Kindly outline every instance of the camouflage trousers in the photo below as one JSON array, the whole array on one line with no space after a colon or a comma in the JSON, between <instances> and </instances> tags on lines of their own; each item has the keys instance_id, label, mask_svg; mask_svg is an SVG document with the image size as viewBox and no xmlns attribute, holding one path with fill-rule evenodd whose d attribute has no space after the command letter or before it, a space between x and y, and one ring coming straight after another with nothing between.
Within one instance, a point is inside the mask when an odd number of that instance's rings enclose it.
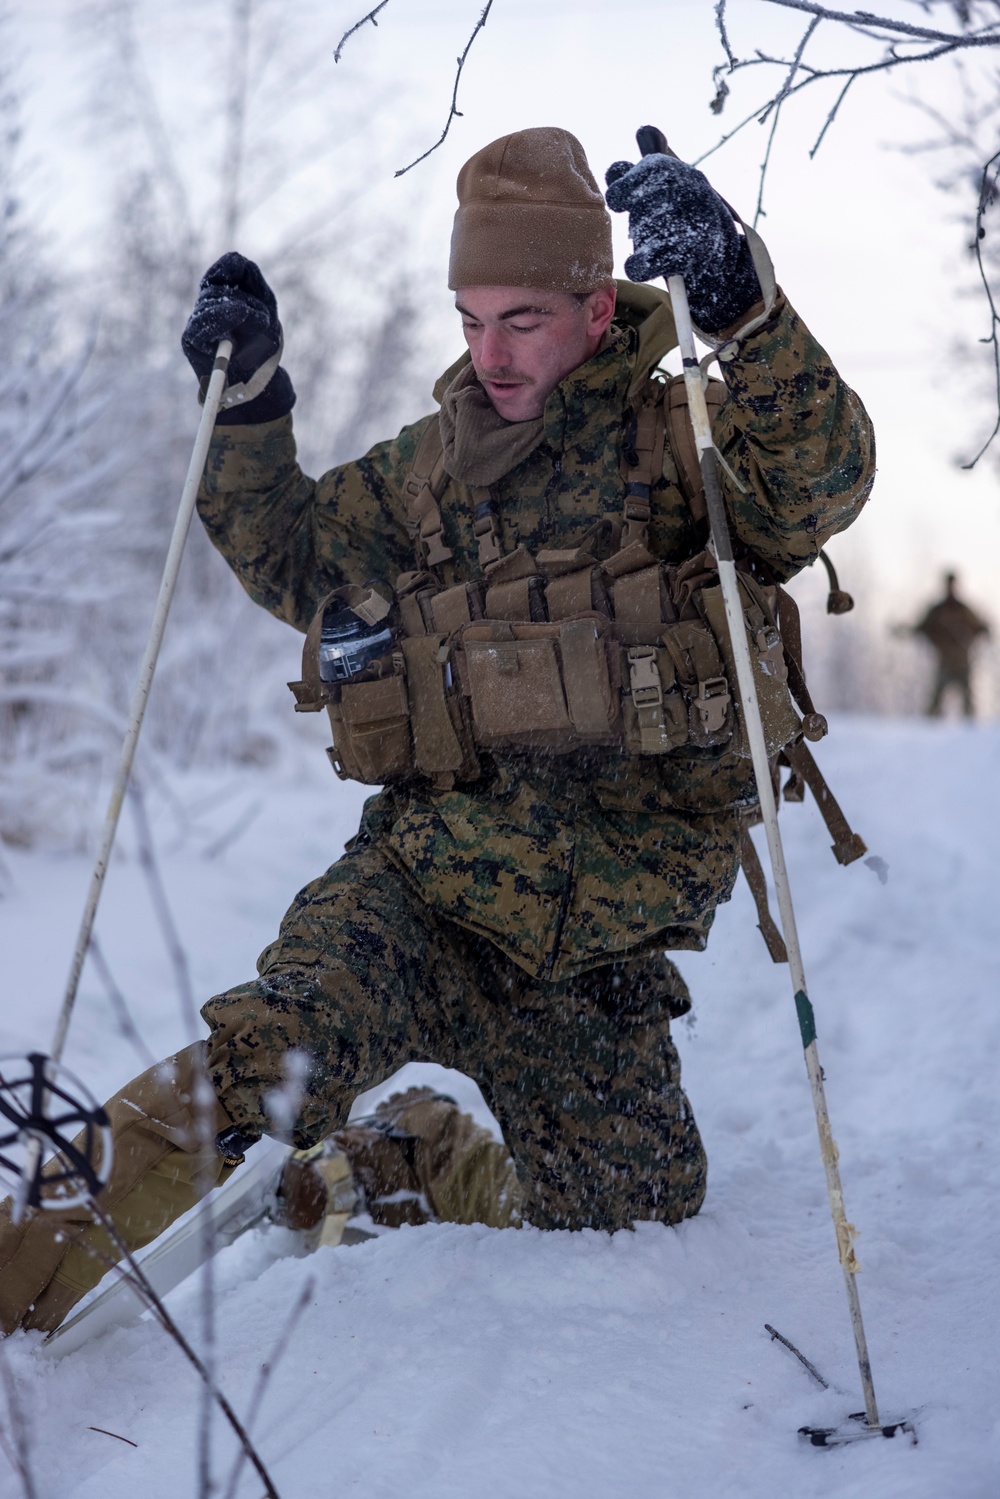
<instances>
[{"instance_id":1,"label":"camouflage trousers","mask_svg":"<svg viewBox=\"0 0 1000 1499\"><path fill-rule=\"evenodd\" d=\"M968 660L957 662L940 657L938 662L932 692L926 711L927 715L935 717L942 716L944 696L953 688L961 700L964 717L972 718L975 712L972 693L971 678L971 666Z\"/></svg>"},{"instance_id":2,"label":"camouflage trousers","mask_svg":"<svg viewBox=\"0 0 1000 1499\"><path fill-rule=\"evenodd\" d=\"M704 1196L707 1160L681 1081L679 1059L669 1033L670 1016L690 1008L683 978L664 956L621 961L552 985L532 979L487 942L429 910L394 866L371 844L359 844L298 895L258 964L259 978L211 999L202 1012L211 1030L206 1061L217 1096L233 1121L250 1135L280 1132L305 1148L344 1126L355 1095L385 1080L407 1061L434 1061L474 1077L500 1124L523 1192L522 1218L538 1227L618 1229L640 1218L675 1223L698 1211ZM295 1115L275 1129L283 1106Z\"/></svg>"}]
</instances>

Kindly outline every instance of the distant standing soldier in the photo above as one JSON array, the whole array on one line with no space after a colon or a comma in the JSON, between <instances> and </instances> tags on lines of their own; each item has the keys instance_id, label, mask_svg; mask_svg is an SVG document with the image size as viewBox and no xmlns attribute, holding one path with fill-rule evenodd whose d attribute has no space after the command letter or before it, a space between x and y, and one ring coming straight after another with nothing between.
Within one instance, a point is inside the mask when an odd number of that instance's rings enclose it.
<instances>
[{"instance_id":1,"label":"distant standing soldier","mask_svg":"<svg viewBox=\"0 0 1000 1499\"><path fill-rule=\"evenodd\" d=\"M950 572L945 575L946 591L944 598L930 608L914 629L914 634L921 635L930 643L937 655L936 677L927 709L928 716L941 716L945 690L952 686L961 692L964 716L974 717L970 675L972 647L978 637L989 635L989 626L966 604L958 598L955 590L956 574Z\"/></svg>"}]
</instances>

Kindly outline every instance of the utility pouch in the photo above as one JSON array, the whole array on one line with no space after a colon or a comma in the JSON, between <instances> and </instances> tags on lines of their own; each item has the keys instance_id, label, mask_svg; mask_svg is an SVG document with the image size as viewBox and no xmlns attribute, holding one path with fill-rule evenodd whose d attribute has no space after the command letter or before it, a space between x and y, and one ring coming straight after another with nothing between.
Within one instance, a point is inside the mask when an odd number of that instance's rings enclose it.
<instances>
[{"instance_id":1,"label":"utility pouch","mask_svg":"<svg viewBox=\"0 0 1000 1499\"><path fill-rule=\"evenodd\" d=\"M340 684L336 699L327 705L335 744L328 753L338 777L375 785L412 777L416 770L410 726L409 701L402 657L394 653L389 661L390 673L375 679Z\"/></svg>"},{"instance_id":2,"label":"utility pouch","mask_svg":"<svg viewBox=\"0 0 1000 1499\"><path fill-rule=\"evenodd\" d=\"M388 636L386 600L372 590L349 585L330 592L320 603L304 640L301 681L289 684L296 698L296 711L315 711L327 707L335 743L327 752L339 777L376 785L409 777L415 773L404 657L393 649L361 666L352 676L324 679L321 658L324 624L329 613L350 608L362 623L371 620L373 628L385 623Z\"/></svg>"},{"instance_id":3,"label":"utility pouch","mask_svg":"<svg viewBox=\"0 0 1000 1499\"><path fill-rule=\"evenodd\" d=\"M605 637L606 621L597 614L562 622L516 624L490 620L472 624L461 632L462 686L470 700L475 742L483 746L542 747L560 753L588 744L612 744L618 730L617 693L613 686Z\"/></svg>"},{"instance_id":4,"label":"utility pouch","mask_svg":"<svg viewBox=\"0 0 1000 1499\"><path fill-rule=\"evenodd\" d=\"M434 631L444 635L451 635L465 625L484 616L484 587L476 582L456 585L441 591L430 600L430 609Z\"/></svg>"},{"instance_id":5,"label":"utility pouch","mask_svg":"<svg viewBox=\"0 0 1000 1499\"><path fill-rule=\"evenodd\" d=\"M485 597L485 610L487 618L514 622L542 622L546 619L544 579L538 575L528 575L508 581L492 583L487 587Z\"/></svg>"},{"instance_id":6,"label":"utility pouch","mask_svg":"<svg viewBox=\"0 0 1000 1499\"><path fill-rule=\"evenodd\" d=\"M412 572L403 575L397 580L396 593L397 606L403 634L407 636L417 636L434 631L433 601L441 592L441 586L434 574L427 572Z\"/></svg>"},{"instance_id":7,"label":"utility pouch","mask_svg":"<svg viewBox=\"0 0 1000 1499\"><path fill-rule=\"evenodd\" d=\"M546 617L551 621L569 620L594 612L610 620L611 612L603 570L591 554L582 548L571 550L549 550L538 553L538 563L545 575L545 601Z\"/></svg>"},{"instance_id":8,"label":"utility pouch","mask_svg":"<svg viewBox=\"0 0 1000 1499\"><path fill-rule=\"evenodd\" d=\"M666 627L663 634L663 640L676 674L678 685L686 703L689 744L701 747L722 744L731 738L734 727L732 697L724 663L712 631L702 620L685 620Z\"/></svg>"},{"instance_id":9,"label":"utility pouch","mask_svg":"<svg viewBox=\"0 0 1000 1499\"><path fill-rule=\"evenodd\" d=\"M673 608L668 594L664 572L659 563L655 563L615 578L611 585L617 637L625 645L655 645L659 643L666 624L675 618L676 612Z\"/></svg>"},{"instance_id":10,"label":"utility pouch","mask_svg":"<svg viewBox=\"0 0 1000 1499\"><path fill-rule=\"evenodd\" d=\"M377 662L392 649L391 605L375 588L346 585L332 591L323 598L315 612L305 637L302 658L302 679L288 684L295 697L295 712L316 712L338 698L338 682L357 676L367 679L379 674ZM332 617L329 633L327 627Z\"/></svg>"},{"instance_id":11,"label":"utility pouch","mask_svg":"<svg viewBox=\"0 0 1000 1499\"><path fill-rule=\"evenodd\" d=\"M753 578L739 571L737 577L744 608L744 619L768 758L772 757L799 735L801 720L795 710L788 687L788 675L780 636L762 590ZM725 672L734 694L738 696L736 666L729 635L721 586L702 587L698 595L698 605L714 636L725 663ZM735 717L732 750L742 758L751 758L751 752L743 711L741 705Z\"/></svg>"},{"instance_id":12,"label":"utility pouch","mask_svg":"<svg viewBox=\"0 0 1000 1499\"><path fill-rule=\"evenodd\" d=\"M684 696L677 686L676 674L670 654L663 646L635 645L622 648L622 700L624 749L630 755L665 754L686 744L689 737L688 707Z\"/></svg>"},{"instance_id":13,"label":"utility pouch","mask_svg":"<svg viewBox=\"0 0 1000 1499\"><path fill-rule=\"evenodd\" d=\"M431 777L438 789L451 789L457 779L468 780L478 777L480 769L475 753L470 727L462 714L459 696L453 688L449 647L444 635L430 635L417 638L404 638L401 647L406 664L406 679L416 773Z\"/></svg>"}]
</instances>

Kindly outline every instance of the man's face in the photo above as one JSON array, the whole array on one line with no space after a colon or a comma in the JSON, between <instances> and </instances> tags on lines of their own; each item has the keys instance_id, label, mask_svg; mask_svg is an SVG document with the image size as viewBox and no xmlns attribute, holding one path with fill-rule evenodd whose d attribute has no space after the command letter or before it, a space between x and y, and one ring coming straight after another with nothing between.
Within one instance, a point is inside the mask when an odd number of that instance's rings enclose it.
<instances>
[{"instance_id":1,"label":"man's face","mask_svg":"<svg viewBox=\"0 0 1000 1499\"><path fill-rule=\"evenodd\" d=\"M519 422L540 416L550 393L566 375L593 356L611 320L615 305L614 286L591 293L581 300L568 293L525 288L491 287L462 288L455 294L475 371L497 413L510 422Z\"/></svg>"}]
</instances>

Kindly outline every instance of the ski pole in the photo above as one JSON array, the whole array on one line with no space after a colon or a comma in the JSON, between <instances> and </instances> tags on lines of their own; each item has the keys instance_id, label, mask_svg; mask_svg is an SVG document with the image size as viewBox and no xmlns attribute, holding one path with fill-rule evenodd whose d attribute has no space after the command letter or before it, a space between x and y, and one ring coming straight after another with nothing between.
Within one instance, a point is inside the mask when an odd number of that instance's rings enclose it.
<instances>
[{"instance_id":1,"label":"ski pole","mask_svg":"<svg viewBox=\"0 0 1000 1499\"><path fill-rule=\"evenodd\" d=\"M122 809L153 678L203 472L214 425L227 377L233 341L224 338L218 345L168 550L149 634L129 712L128 721L108 805L100 846L95 862L48 1063L56 1068L61 1058ZM19 1218L40 1164L42 1141L36 1136L29 1141L24 1168L14 1200L14 1222Z\"/></svg>"},{"instance_id":2,"label":"ski pole","mask_svg":"<svg viewBox=\"0 0 1000 1499\"><path fill-rule=\"evenodd\" d=\"M787 951L795 1004L803 1046L840 1261L843 1272L864 1397L867 1426L876 1428L880 1424L856 1278L859 1268L851 1241L856 1231L846 1218L836 1145L833 1139L817 1047L815 1019L808 992L780 831L768 757L746 631L726 511L722 495L717 454L714 446L683 276L675 275L666 278L682 360L690 419L704 484L711 537L717 561L738 686ZM662 153L673 155L662 132L648 125L637 132L637 143L642 154Z\"/></svg>"},{"instance_id":3,"label":"ski pole","mask_svg":"<svg viewBox=\"0 0 1000 1499\"><path fill-rule=\"evenodd\" d=\"M218 345L168 551L149 634L129 712L129 717L109 802L100 848L97 856L50 1055L57 1064L62 1053L121 812L180 567L213 430L228 371L233 341L224 338Z\"/></svg>"}]
</instances>

